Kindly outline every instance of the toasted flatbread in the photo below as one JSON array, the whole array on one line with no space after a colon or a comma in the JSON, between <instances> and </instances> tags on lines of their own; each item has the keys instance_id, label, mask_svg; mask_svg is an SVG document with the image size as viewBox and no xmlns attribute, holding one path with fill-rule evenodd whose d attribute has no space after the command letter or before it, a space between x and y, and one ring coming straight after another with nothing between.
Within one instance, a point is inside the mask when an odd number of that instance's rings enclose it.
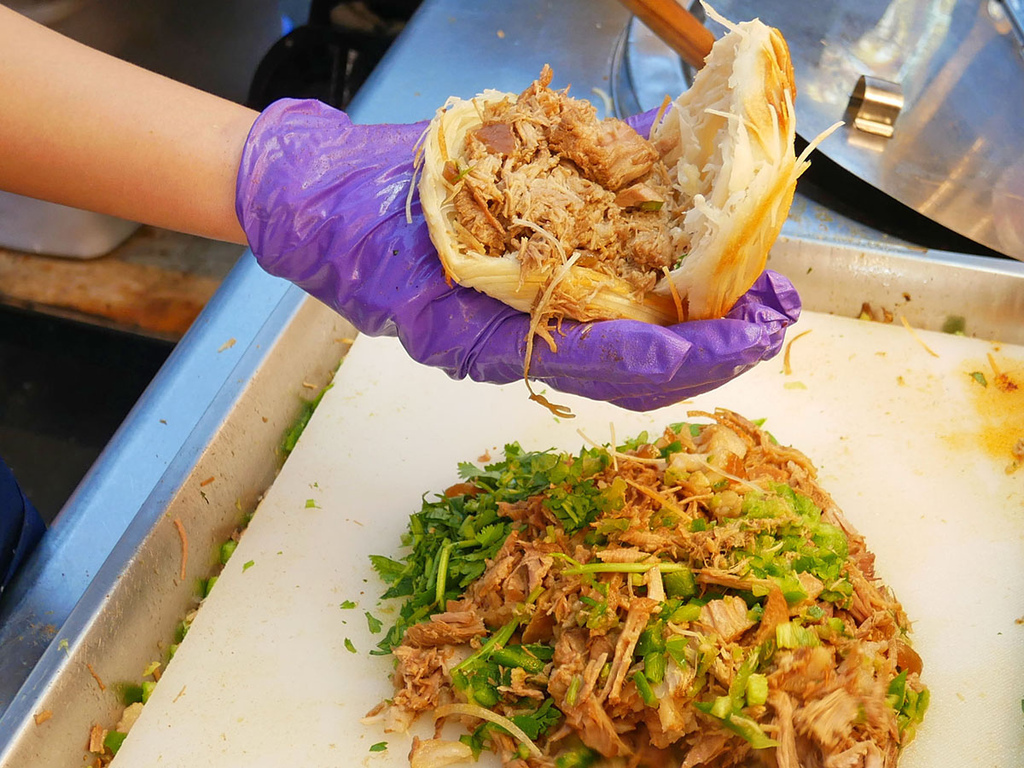
<instances>
[{"instance_id":1,"label":"toasted flatbread","mask_svg":"<svg viewBox=\"0 0 1024 768\"><path fill-rule=\"evenodd\" d=\"M520 95L490 90L468 100L451 98L434 117L421 146L420 199L433 241L449 277L528 313L582 320L629 318L662 325L723 316L757 279L789 210L797 179L807 163L795 157L794 79L788 49L779 31L756 20L733 25L716 43L693 84L656 121L648 141L617 119L598 120L592 104L549 89L550 70ZM602 177L601 158L589 162L594 153L624 154L628 163L645 152L636 139L653 149L657 157L643 176L609 182ZM572 146L572 134L589 109L594 126L593 152ZM480 130L506 120L516 147L509 150L508 135L499 136L496 150ZM542 167L525 172L513 167L524 153L540 159ZM575 206L580 193L603 208L596 212ZM584 221L583 232L564 233L573 218ZM582 176L552 189L553 179L568 174ZM523 106L529 101L553 106L532 113ZM618 235L604 231L606 220L624 229ZM549 196L543 204L533 205L532 194Z\"/></svg>"}]
</instances>

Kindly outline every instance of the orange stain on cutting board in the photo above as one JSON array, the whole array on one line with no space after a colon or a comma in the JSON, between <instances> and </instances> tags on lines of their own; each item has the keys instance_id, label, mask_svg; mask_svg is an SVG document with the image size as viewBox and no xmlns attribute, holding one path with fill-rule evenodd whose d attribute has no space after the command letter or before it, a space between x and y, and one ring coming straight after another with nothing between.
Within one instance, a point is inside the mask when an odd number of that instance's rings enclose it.
<instances>
[{"instance_id":1,"label":"orange stain on cutting board","mask_svg":"<svg viewBox=\"0 0 1024 768\"><path fill-rule=\"evenodd\" d=\"M980 420L980 430L975 437L984 451L1002 465L1008 473L1024 472L1024 360L1017 360L990 353L987 359L967 362L964 371L970 400Z\"/></svg>"}]
</instances>

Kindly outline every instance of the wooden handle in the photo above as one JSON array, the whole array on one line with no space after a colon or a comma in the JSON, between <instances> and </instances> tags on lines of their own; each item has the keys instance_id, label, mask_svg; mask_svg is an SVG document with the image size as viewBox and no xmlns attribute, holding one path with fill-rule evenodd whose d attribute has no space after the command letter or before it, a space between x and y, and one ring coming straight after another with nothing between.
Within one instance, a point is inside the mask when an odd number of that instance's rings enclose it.
<instances>
[{"instance_id":1,"label":"wooden handle","mask_svg":"<svg viewBox=\"0 0 1024 768\"><path fill-rule=\"evenodd\" d=\"M620 0L621 4L630 10L662 40L680 55L685 62L696 69L700 69L714 42L714 35L688 11L675 0Z\"/></svg>"}]
</instances>

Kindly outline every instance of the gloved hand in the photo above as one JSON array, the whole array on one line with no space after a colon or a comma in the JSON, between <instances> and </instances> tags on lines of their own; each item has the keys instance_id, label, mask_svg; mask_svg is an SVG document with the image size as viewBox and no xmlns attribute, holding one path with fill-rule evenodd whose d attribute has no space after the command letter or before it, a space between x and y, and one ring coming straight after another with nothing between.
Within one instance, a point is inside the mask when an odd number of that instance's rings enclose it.
<instances>
[{"instance_id":1,"label":"gloved hand","mask_svg":"<svg viewBox=\"0 0 1024 768\"><path fill-rule=\"evenodd\" d=\"M504 384L522 378L530 316L472 289L448 285L421 212L417 194L411 199L412 224L408 223L406 207L413 170L414 147L427 124L354 126L346 115L319 102L286 100L270 105L255 122L245 145L237 182L236 211L257 260L267 272L288 279L339 312L366 335L396 335L414 360L444 369L451 377ZM535 344L529 377L560 390L638 410L653 409L710 390L780 351L786 327L798 318L800 303L794 287L783 277L767 270L725 318L660 327L635 321L563 322L554 354L544 343ZM634 123L646 133L652 118L648 113Z\"/></svg>"}]
</instances>

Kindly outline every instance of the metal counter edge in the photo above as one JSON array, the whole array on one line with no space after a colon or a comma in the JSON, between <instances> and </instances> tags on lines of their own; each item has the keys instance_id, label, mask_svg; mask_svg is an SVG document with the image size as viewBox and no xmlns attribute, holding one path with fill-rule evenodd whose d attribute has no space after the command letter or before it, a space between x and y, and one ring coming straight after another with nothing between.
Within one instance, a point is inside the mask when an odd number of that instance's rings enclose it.
<instances>
[{"instance_id":1,"label":"metal counter edge","mask_svg":"<svg viewBox=\"0 0 1024 768\"><path fill-rule=\"evenodd\" d=\"M307 297L289 283L264 273L247 250L154 378L61 511L38 548L3 597L0 607L0 749L6 741L4 720L18 692L133 519L164 477L166 471L201 424L215 424L220 420L207 411L218 406L227 415L233 399L217 395L243 389L247 381L246 371L240 369L249 348L267 350Z\"/></svg>"}]
</instances>

